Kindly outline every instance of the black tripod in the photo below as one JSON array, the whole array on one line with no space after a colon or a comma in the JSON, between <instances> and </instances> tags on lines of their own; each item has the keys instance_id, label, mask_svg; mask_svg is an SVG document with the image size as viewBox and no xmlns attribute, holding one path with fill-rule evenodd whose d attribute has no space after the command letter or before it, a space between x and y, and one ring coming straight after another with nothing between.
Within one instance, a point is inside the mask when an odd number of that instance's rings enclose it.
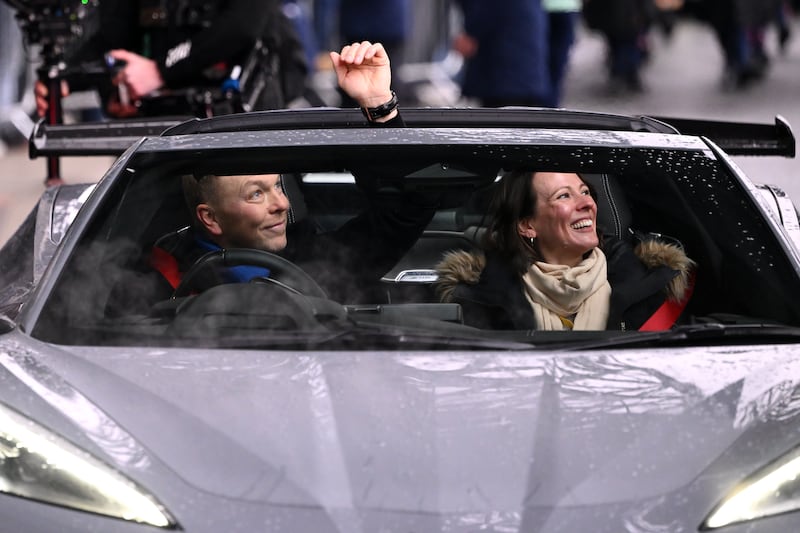
<instances>
[{"instance_id":1,"label":"black tripod","mask_svg":"<svg viewBox=\"0 0 800 533\"><path fill-rule=\"evenodd\" d=\"M43 66L37 69L37 77L48 89L48 107L45 119L47 124L63 124L63 117L61 85L67 76L66 59L68 50L92 33L91 22L97 20L95 16L98 0L2 0L16 10L16 18L27 45L40 45ZM48 185L61 184L60 163L58 157L50 156L47 160L47 176L44 182Z\"/></svg>"},{"instance_id":2,"label":"black tripod","mask_svg":"<svg viewBox=\"0 0 800 533\"><path fill-rule=\"evenodd\" d=\"M45 119L47 124L59 124L63 123L63 113L61 87L62 78L57 65L47 65L37 70L39 78L48 88L48 106ZM45 178L45 186L51 186L59 185L63 182L61 176L60 159L56 156L47 156L47 174Z\"/></svg>"}]
</instances>

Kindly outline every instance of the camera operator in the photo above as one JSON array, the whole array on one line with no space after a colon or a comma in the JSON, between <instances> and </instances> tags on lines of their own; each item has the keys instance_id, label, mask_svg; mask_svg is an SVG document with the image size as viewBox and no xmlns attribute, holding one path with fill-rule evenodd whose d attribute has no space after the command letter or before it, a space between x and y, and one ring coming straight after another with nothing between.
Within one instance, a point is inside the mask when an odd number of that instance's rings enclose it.
<instances>
[{"instance_id":1,"label":"camera operator","mask_svg":"<svg viewBox=\"0 0 800 533\"><path fill-rule=\"evenodd\" d=\"M105 0L99 4L99 29L68 61L73 64L104 60L115 73L107 86L92 86L83 80L71 78L68 85L62 82L62 96L70 90L98 89L109 115L120 118L136 115L179 115L185 113L175 95L199 88L222 88L236 68L257 61L255 69L259 74L258 90L245 110L282 108L302 91L307 71L302 46L289 21L283 13L277 0L188 0L177 2L166 0ZM48 87L41 81L36 84L37 112L44 117L48 107ZM236 87L244 97L248 87ZM151 105L146 112L143 104Z\"/></svg>"}]
</instances>

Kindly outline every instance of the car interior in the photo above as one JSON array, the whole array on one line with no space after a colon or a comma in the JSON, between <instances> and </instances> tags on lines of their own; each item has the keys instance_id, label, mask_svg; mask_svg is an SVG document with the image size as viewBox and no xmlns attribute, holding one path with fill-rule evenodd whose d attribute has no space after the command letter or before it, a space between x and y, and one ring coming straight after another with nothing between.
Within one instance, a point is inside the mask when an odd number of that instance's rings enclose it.
<instances>
[{"instance_id":1,"label":"car interior","mask_svg":"<svg viewBox=\"0 0 800 533\"><path fill-rule=\"evenodd\" d=\"M110 190L88 228L36 331L53 342L147 342L148 338L236 335L256 329L322 331L326 322L346 317L382 323L465 331L459 305L440 303L435 295L436 266L446 251L479 247L487 202L494 184L505 169L502 161L454 170L445 162L404 170L400 180L406 187L410 176L418 177L414 185L444 192L442 206L419 239L381 279L364 280L379 297L370 302L329 302L323 294L301 295L269 283L267 288L223 286L200 296L187 291L176 293L166 302L152 302L148 313L129 302L115 302L130 314L107 316L108 303L115 299L114 287L134 281L148 270L147 253L163 237L187 227L190 222L179 178L193 162L179 160L133 169ZM632 241L644 235L679 243L697 264L696 287L686 312L702 321L759 322L800 325L800 308L787 294L798 294L797 277L754 204L719 167L700 157L676 152L672 161L664 161L664 155L640 151L615 166L570 161L571 167L549 164L551 168L578 171L593 187L598 205L598 225L603 232ZM279 169L291 203L290 224L312 223L321 231L337 228L360 210L366 200L356 181L365 169L337 164L315 164L308 172L296 167ZM67 316L71 332L68 338L49 326ZM287 301L264 312L263 301ZM294 273L291 284L301 283L302 274ZM396 183L386 179L381 186Z\"/></svg>"}]
</instances>

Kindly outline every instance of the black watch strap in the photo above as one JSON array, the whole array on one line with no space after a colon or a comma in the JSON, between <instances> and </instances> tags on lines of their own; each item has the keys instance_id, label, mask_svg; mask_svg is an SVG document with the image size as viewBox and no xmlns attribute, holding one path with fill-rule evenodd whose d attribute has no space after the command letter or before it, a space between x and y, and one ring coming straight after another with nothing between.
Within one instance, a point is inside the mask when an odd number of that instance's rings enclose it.
<instances>
[{"instance_id":1,"label":"black watch strap","mask_svg":"<svg viewBox=\"0 0 800 533\"><path fill-rule=\"evenodd\" d=\"M387 102L379 106L366 108L365 106L361 108L362 112L368 121L372 122L378 119L386 116L393 112L398 106L398 100L395 91L391 91L391 99Z\"/></svg>"}]
</instances>

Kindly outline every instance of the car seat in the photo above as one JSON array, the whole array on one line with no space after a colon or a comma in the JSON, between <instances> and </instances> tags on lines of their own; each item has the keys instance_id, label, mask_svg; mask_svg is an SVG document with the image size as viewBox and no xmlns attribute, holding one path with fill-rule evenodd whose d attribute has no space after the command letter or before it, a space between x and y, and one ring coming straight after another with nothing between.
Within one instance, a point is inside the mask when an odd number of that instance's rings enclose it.
<instances>
[{"instance_id":1,"label":"car seat","mask_svg":"<svg viewBox=\"0 0 800 533\"><path fill-rule=\"evenodd\" d=\"M632 234L631 230L632 216L625 194L616 176L606 173L580 173L581 177L589 184L595 194L595 199L597 206L597 225L603 234L611 235L627 241Z\"/></svg>"}]
</instances>

